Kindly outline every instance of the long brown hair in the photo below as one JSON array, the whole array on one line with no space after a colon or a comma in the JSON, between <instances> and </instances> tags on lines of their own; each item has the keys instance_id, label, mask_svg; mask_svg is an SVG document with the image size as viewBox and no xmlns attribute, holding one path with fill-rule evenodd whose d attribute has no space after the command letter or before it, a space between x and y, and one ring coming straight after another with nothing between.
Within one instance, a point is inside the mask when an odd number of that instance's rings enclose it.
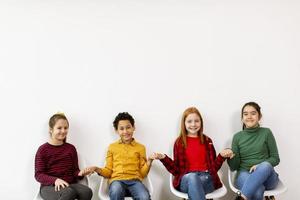
<instances>
[{"instance_id":1,"label":"long brown hair","mask_svg":"<svg viewBox=\"0 0 300 200\"><path fill-rule=\"evenodd\" d=\"M187 138L186 140L187 135L187 131L185 125L185 121L188 115L194 113L198 115L200 119L201 125L200 130L198 132L198 136L200 137L200 141L203 145L204 141L203 130L203 120L201 115L199 111L196 107L188 107L183 113L181 121L181 126L180 135L179 137L182 141L184 147L186 148L187 146Z\"/></svg>"},{"instance_id":2,"label":"long brown hair","mask_svg":"<svg viewBox=\"0 0 300 200\"><path fill-rule=\"evenodd\" d=\"M49 128L52 129L53 129L58 120L62 119L66 121L68 125L69 128L69 122L65 115L63 114L65 113L58 113L54 114L54 115L50 117L49 122ZM66 143L66 138L62 141L65 143ZM51 136L51 131L50 134Z\"/></svg>"}]
</instances>

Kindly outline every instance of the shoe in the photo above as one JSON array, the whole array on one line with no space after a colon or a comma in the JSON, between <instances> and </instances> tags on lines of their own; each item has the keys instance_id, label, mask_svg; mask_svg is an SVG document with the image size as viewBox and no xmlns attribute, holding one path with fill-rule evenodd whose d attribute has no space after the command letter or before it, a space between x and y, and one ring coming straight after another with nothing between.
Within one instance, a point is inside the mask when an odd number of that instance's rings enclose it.
<instances>
[{"instance_id":1,"label":"shoe","mask_svg":"<svg viewBox=\"0 0 300 200\"><path fill-rule=\"evenodd\" d=\"M236 196L234 200L243 200L245 199L241 196L241 192L239 190L236 194Z\"/></svg>"}]
</instances>

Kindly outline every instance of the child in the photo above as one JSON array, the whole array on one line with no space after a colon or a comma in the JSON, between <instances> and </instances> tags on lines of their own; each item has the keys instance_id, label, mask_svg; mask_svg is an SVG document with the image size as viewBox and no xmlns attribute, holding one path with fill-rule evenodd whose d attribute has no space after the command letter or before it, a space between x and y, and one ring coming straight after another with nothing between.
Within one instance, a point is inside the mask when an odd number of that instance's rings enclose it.
<instances>
[{"instance_id":1,"label":"child","mask_svg":"<svg viewBox=\"0 0 300 200\"><path fill-rule=\"evenodd\" d=\"M141 181L146 177L151 167L152 159L146 159L145 147L139 143L133 138L133 134L135 130L134 121L133 117L127 112L123 112L118 114L114 120L113 125L116 131L119 135L120 139L109 146L106 159L106 166L103 168L99 168L95 166L90 167L88 171L95 171L100 175L104 177L109 179L109 196L111 200L121 200L129 195L133 197L133 199L144 200L150 200L150 195L147 189Z\"/></svg>"},{"instance_id":2,"label":"child","mask_svg":"<svg viewBox=\"0 0 300 200\"><path fill-rule=\"evenodd\" d=\"M235 199L259 200L263 200L263 194L265 189L274 189L279 181L278 176L273 167L279 164L280 159L279 158L276 142L271 130L267 128L260 127L259 122L262 116L260 106L254 102L248 102L242 107L241 116L243 124L243 130L234 135L232 143L232 150L235 155L231 160L227 160L231 170L238 170L238 175L236 181L236 185L240 191Z\"/></svg>"},{"instance_id":3,"label":"child","mask_svg":"<svg viewBox=\"0 0 300 200\"><path fill-rule=\"evenodd\" d=\"M66 137L68 133L69 126L69 122L64 114L59 113L52 116L49 121L49 126L50 138L48 142L40 146L35 157L35 177L37 181L41 183L40 192L41 197L45 200L72 200L76 199L81 200L91 200L92 196L92 190L87 186L77 183L77 179L82 179L84 175L88 174L90 172L83 170L79 171L77 153L75 148L73 145L66 142Z\"/></svg>"},{"instance_id":4,"label":"child","mask_svg":"<svg viewBox=\"0 0 300 200\"><path fill-rule=\"evenodd\" d=\"M232 151L228 149L223 150L216 158L216 153L211 139L207 136L203 134L203 121L200 112L194 107L190 107L185 110L182 117L180 136L176 139L173 150L173 154L174 160L164 154L159 153L155 153L151 156L160 160L169 172L174 175L173 186L182 192L187 193L190 200L206 200L205 195L223 186L222 185L217 173L225 159L232 156Z\"/></svg>"}]
</instances>

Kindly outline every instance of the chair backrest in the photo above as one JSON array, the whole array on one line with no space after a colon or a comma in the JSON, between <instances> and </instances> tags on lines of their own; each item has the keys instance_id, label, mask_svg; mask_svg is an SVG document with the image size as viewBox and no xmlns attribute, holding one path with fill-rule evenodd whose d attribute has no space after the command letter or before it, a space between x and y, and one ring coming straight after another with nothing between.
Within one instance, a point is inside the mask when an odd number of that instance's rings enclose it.
<instances>
[{"instance_id":1,"label":"chair backrest","mask_svg":"<svg viewBox=\"0 0 300 200\"><path fill-rule=\"evenodd\" d=\"M101 176L100 179L100 185L99 189L98 196L101 200L109 200L109 188L108 179L105 178ZM148 176L144 178L142 182L146 186L151 196L153 193L153 187L152 182L149 176L148 174ZM127 200L132 199L131 197L126 197L125 199Z\"/></svg>"},{"instance_id":2,"label":"chair backrest","mask_svg":"<svg viewBox=\"0 0 300 200\"><path fill-rule=\"evenodd\" d=\"M223 183L222 182L222 187L217 189L210 193L206 194L206 199L210 199L219 198L225 196L225 195L227 192L227 190ZM188 195L189 194L185 193L178 191L175 187L174 189L173 182L173 176L174 175L170 174L169 183L171 192L176 196L181 198L188 199Z\"/></svg>"},{"instance_id":3,"label":"chair backrest","mask_svg":"<svg viewBox=\"0 0 300 200\"><path fill-rule=\"evenodd\" d=\"M85 159L79 154L78 155L78 161L79 169L82 169L86 167L87 166L86 163ZM84 178L79 181L79 183L83 184L87 186L89 186L89 181L87 177L85 176ZM36 195L34 198L34 200L43 200L41 196L40 195L40 189L39 187Z\"/></svg>"},{"instance_id":4,"label":"chair backrest","mask_svg":"<svg viewBox=\"0 0 300 200\"><path fill-rule=\"evenodd\" d=\"M265 190L264 195L264 196L268 197L271 196L275 196L283 193L287 191L287 187L283 184L281 180L279 179L278 185L274 189L270 190ZM238 190L235 185L235 181L237 173L237 171L231 171L229 168L228 173L228 178L230 187L232 191L236 193Z\"/></svg>"}]
</instances>

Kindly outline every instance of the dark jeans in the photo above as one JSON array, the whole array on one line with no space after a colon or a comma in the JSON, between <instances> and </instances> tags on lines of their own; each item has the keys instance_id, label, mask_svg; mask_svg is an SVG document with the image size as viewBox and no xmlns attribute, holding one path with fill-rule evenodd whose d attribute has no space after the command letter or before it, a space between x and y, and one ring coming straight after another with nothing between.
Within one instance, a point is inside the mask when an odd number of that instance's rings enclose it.
<instances>
[{"instance_id":1,"label":"dark jeans","mask_svg":"<svg viewBox=\"0 0 300 200\"><path fill-rule=\"evenodd\" d=\"M76 200L74 199L83 200L91 200L92 196L92 191L88 186L77 183L75 184L70 184L69 187L61 188L60 191L55 191L55 187L53 186L41 186L40 191L41 197L45 200Z\"/></svg>"}]
</instances>

